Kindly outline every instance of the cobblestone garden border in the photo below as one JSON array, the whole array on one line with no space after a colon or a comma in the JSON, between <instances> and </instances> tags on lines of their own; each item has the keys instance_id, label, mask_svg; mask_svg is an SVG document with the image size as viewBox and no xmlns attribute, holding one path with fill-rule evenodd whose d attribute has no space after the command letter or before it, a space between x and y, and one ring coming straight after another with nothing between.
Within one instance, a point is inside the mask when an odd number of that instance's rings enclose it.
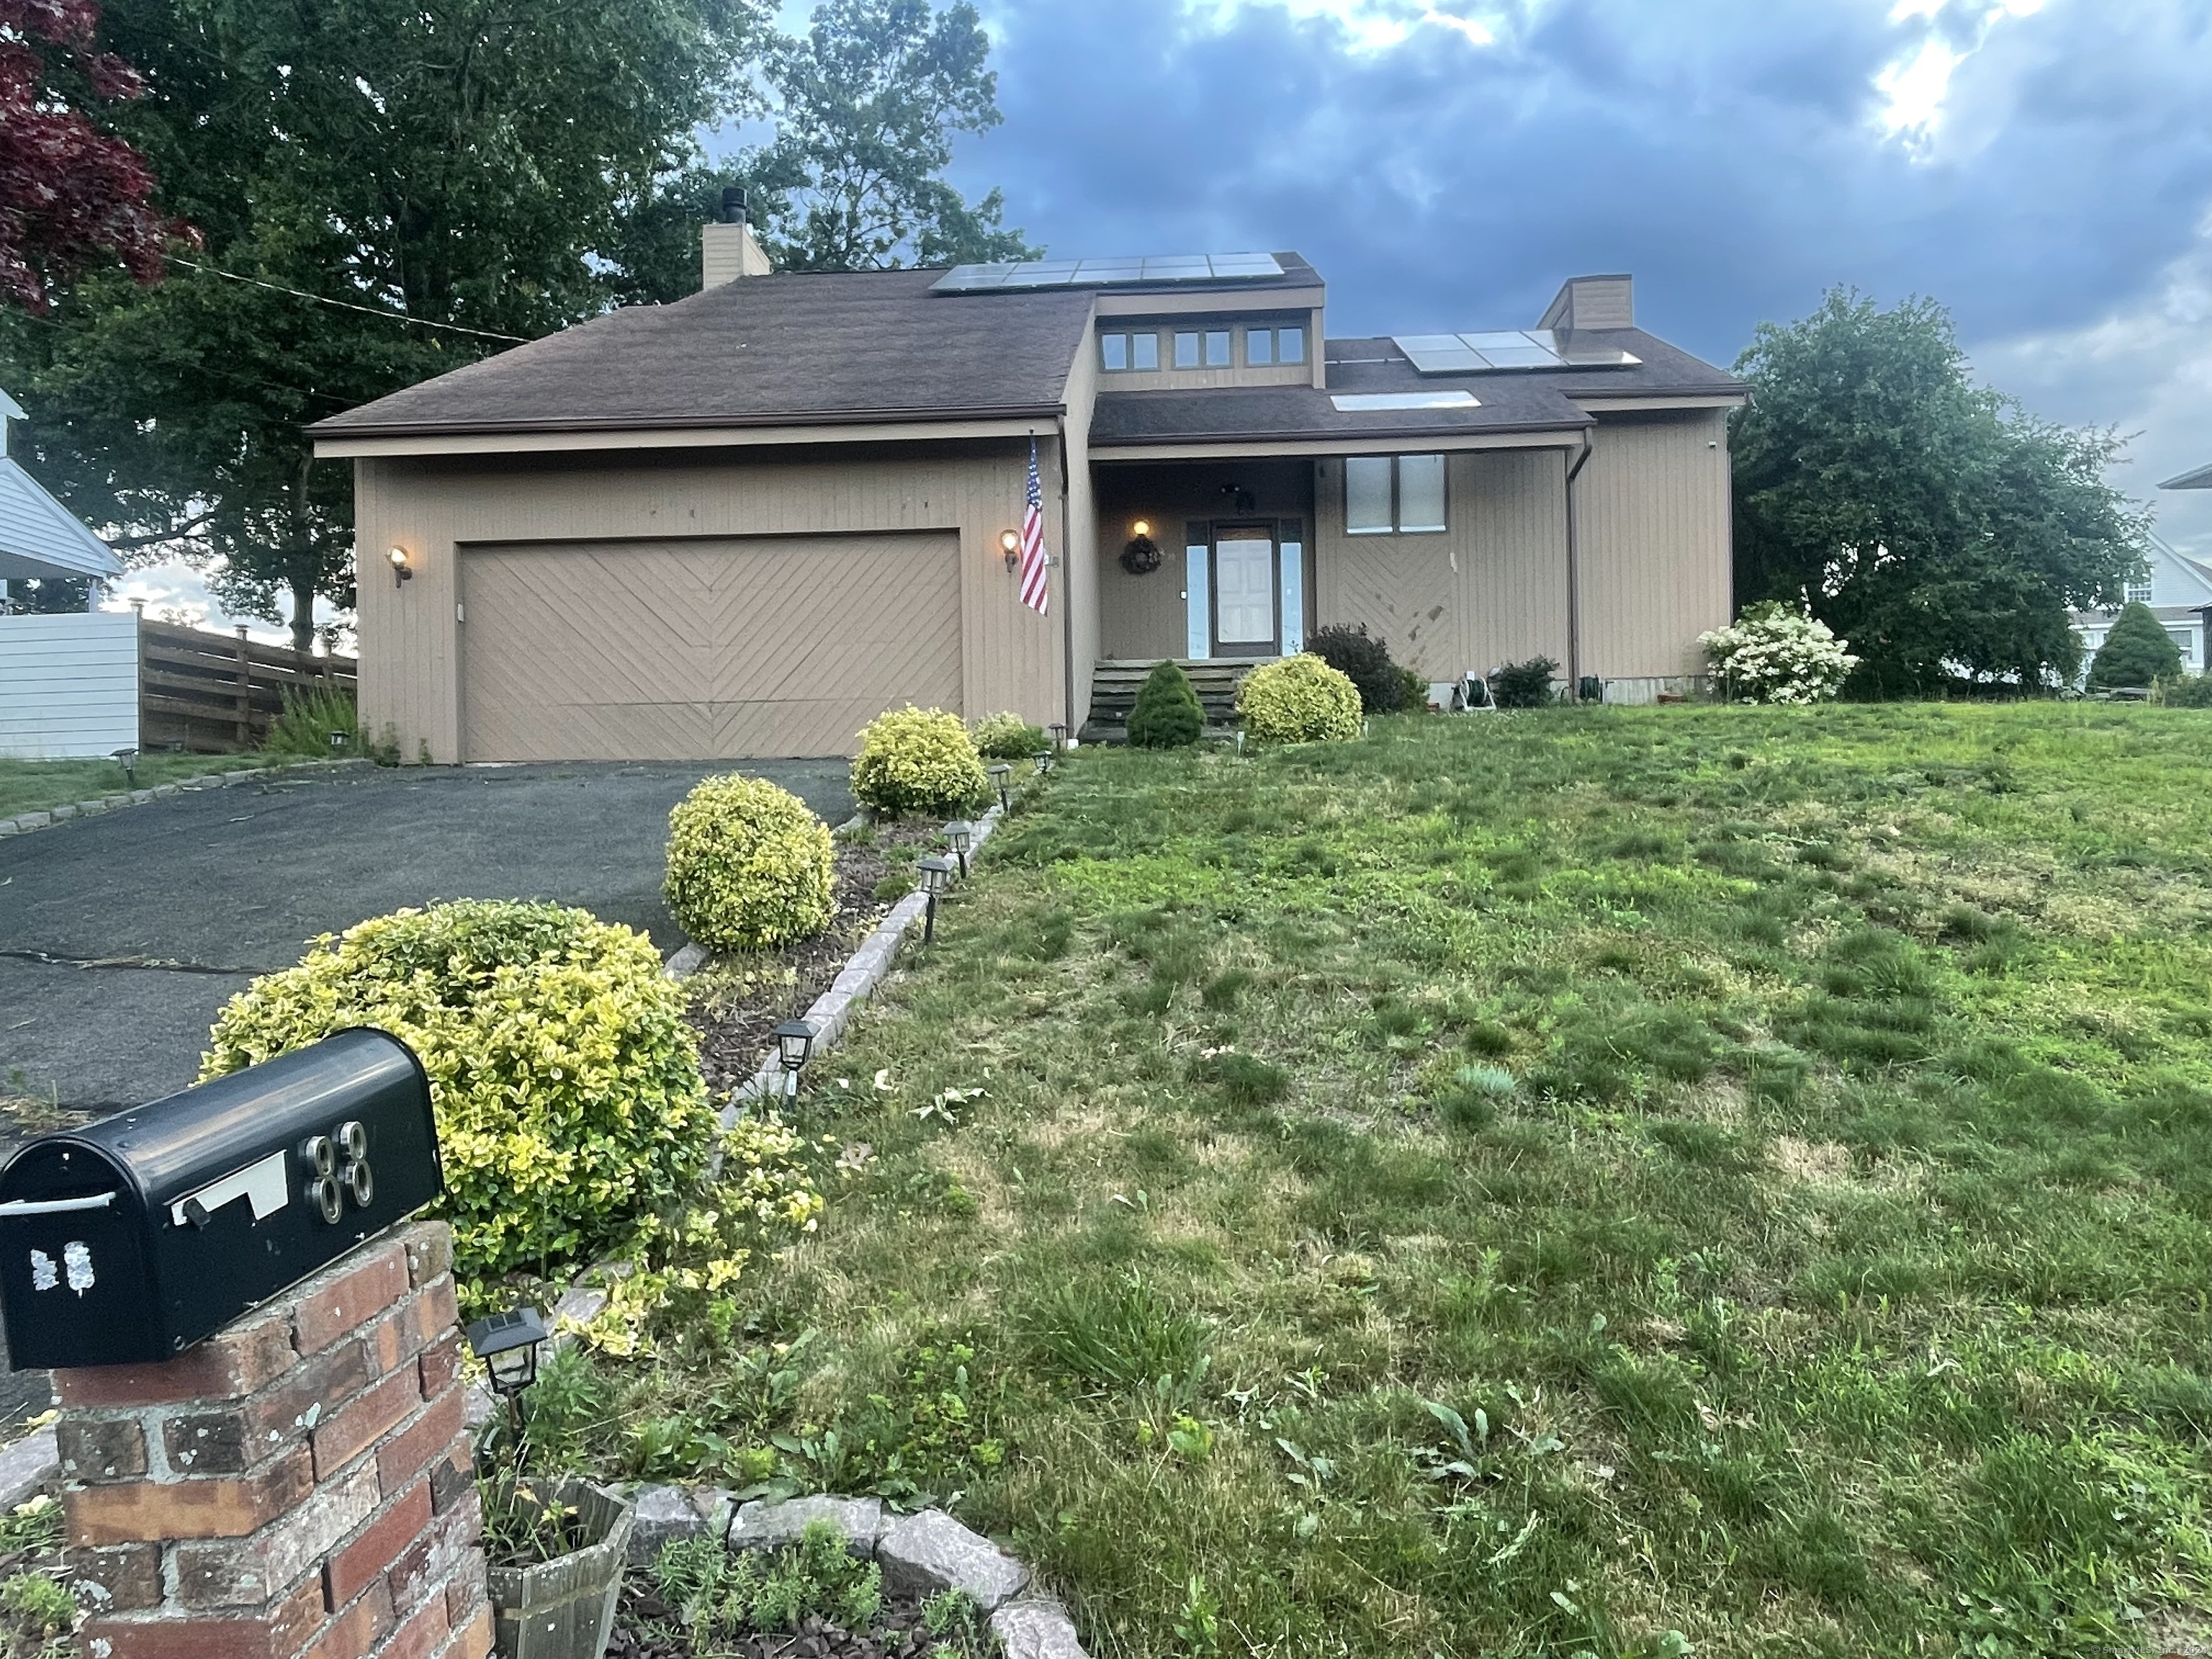
<instances>
[{"instance_id":1,"label":"cobblestone garden border","mask_svg":"<svg viewBox=\"0 0 2212 1659\"><path fill-rule=\"evenodd\" d=\"M988 1616L1007 1659L1087 1659L1071 1620L1060 1601L1034 1589L1030 1570L1000 1547L934 1508L902 1516L887 1514L880 1499L823 1495L738 1504L726 1488L663 1485L642 1486L635 1492L635 1518L628 1547L631 1565L649 1565L668 1542L714 1534L732 1551L795 1546L808 1523L826 1520L845 1536L851 1553L879 1565L887 1592L922 1595L949 1589L966 1594Z\"/></svg>"},{"instance_id":2,"label":"cobblestone garden border","mask_svg":"<svg viewBox=\"0 0 2212 1659\"><path fill-rule=\"evenodd\" d=\"M25 834L64 823L170 798L184 792L231 787L251 781L308 772L323 773L373 766L374 763L362 757L337 760L308 760L273 767L250 767L109 794L106 796L0 818L0 838Z\"/></svg>"}]
</instances>

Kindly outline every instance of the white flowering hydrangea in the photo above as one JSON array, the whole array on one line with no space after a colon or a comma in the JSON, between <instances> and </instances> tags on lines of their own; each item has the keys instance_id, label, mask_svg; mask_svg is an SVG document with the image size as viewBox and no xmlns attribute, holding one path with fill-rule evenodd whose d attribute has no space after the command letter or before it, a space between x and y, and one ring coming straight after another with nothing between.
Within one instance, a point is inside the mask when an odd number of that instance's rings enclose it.
<instances>
[{"instance_id":1,"label":"white flowering hydrangea","mask_svg":"<svg viewBox=\"0 0 2212 1659\"><path fill-rule=\"evenodd\" d=\"M1834 697L1859 659L1824 623L1810 615L1809 609L1794 610L1771 600L1748 607L1734 625L1699 635L1699 641L1729 697L1747 702L1808 703Z\"/></svg>"}]
</instances>

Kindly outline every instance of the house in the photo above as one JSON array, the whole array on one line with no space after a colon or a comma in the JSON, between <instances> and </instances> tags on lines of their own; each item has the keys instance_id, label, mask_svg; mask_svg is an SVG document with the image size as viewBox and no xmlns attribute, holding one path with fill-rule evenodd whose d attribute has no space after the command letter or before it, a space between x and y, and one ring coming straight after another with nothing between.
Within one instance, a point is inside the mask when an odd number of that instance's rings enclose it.
<instances>
[{"instance_id":1,"label":"house","mask_svg":"<svg viewBox=\"0 0 2212 1659\"><path fill-rule=\"evenodd\" d=\"M42 488L7 452L9 423L26 417L22 408L0 390L0 757L45 758L105 755L138 744L139 657L133 617L99 611L100 583L122 574L122 563L105 544ZM9 615L8 586L15 580L51 579L89 580L88 609L76 614Z\"/></svg>"},{"instance_id":2,"label":"house","mask_svg":"<svg viewBox=\"0 0 2212 1659\"><path fill-rule=\"evenodd\" d=\"M2125 586L2124 600L2148 604L2179 647L2184 672L2193 674L2205 672L2207 643L2204 611L2212 603L2212 568L2186 556L2154 535L2150 538L2144 576ZM2074 611L2070 621L2083 646L2082 673L2086 676L2088 663L2102 646L2118 611Z\"/></svg>"},{"instance_id":3,"label":"house","mask_svg":"<svg viewBox=\"0 0 2212 1659\"><path fill-rule=\"evenodd\" d=\"M840 754L876 712L910 702L975 715L1003 709L1097 733L1125 709L1133 670L1169 656L1238 665L1295 651L1318 624L1362 623L1432 681L1543 654L1621 700L1647 699L1700 671L1697 635L1732 614L1727 412L1746 398L1741 383L1637 327L1629 276L1575 278L1528 330L1330 339L1324 277L1295 252L1073 260L837 274L772 274L742 216L703 228L702 292L672 306L623 309L315 424L315 453L355 464L362 720L441 762ZM1012 555L1035 453L1052 565L1046 615L1022 605Z\"/></svg>"}]
</instances>

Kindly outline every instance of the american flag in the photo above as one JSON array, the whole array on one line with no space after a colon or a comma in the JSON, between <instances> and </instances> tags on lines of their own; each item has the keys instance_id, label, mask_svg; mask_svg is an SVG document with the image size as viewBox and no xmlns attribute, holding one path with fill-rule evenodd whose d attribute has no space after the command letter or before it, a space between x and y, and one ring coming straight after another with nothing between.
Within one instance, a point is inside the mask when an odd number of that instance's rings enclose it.
<instances>
[{"instance_id":1,"label":"american flag","mask_svg":"<svg viewBox=\"0 0 2212 1659\"><path fill-rule=\"evenodd\" d=\"M1050 561L1044 544L1042 505L1036 441L1032 436L1027 478L1026 508L1020 532L1019 595L1021 602L1042 616L1048 609L1048 569Z\"/></svg>"}]
</instances>

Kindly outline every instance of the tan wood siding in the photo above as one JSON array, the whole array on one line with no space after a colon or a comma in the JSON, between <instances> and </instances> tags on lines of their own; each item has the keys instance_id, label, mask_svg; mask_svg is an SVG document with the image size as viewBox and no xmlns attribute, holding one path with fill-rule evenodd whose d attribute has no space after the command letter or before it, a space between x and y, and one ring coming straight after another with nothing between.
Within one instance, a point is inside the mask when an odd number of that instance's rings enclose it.
<instances>
[{"instance_id":1,"label":"tan wood siding","mask_svg":"<svg viewBox=\"0 0 2212 1659\"><path fill-rule=\"evenodd\" d=\"M850 753L860 726L884 709L908 703L958 710L962 696L960 574L956 536L926 532L867 538L746 538L468 547L460 554L462 757L467 761L714 759Z\"/></svg>"},{"instance_id":2,"label":"tan wood siding","mask_svg":"<svg viewBox=\"0 0 2212 1659\"><path fill-rule=\"evenodd\" d=\"M911 531L948 531L958 538L963 611L960 704L964 712L1011 708L1041 724L1061 719L1060 616L1041 617L1019 605L1016 581L1006 574L998 538L1021 520L1028 453L1027 438L957 444L841 448L819 458L788 450L518 458L379 459L356 463L362 716L371 732L395 735L410 760L424 744L433 762L451 763L460 756L456 550L474 544L747 536L866 535ZM395 542L410 550L418 574L397 587L384 557ZM1056 442L1049 422L1040 422L1040 471L1056 483Z\"/></svg>"},{"instance_id":3,"label":"tan wood siding","mask_svg":"<svg viewBox=\"0 0 2212 1659\"><path fill-rule=\"evenodd\" d=\"M1566 655L1565 460L1558 450L1518 450L1453 454L1447 462L1447 529L1443 533L1351 537L1343 532L1343 463L1333 459L1317 465L1316 489L1322 531L1317 544L1317 616L1319 623L1359 624L1385 641L1395 658L1433 679L1449 678L1542 653L1564 662Z\"/></svg>"},{"instance_id":4,"label":"tan wood siding","mask_svg":"<svg viewBox=\"0 0 2212 1659\"><path fill-rule=\"evenodd\" d=\"M1604 678L1672 676L1700 672L1703 664L1696 636L1729 621L1732 592L1729 474L1724 411L1601 417L1592 455L1576 484L1581 592L1583 672Z\"/></svg>"}]
</instances>

